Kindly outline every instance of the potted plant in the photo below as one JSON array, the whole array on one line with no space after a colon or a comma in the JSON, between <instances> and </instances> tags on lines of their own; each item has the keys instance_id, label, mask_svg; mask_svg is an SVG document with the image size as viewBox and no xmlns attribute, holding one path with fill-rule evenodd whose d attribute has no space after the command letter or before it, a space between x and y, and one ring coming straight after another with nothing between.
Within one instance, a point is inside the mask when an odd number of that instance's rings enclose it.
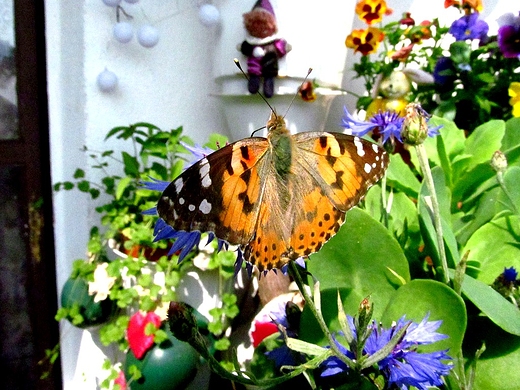
<instances>
[{"instance_id":1,"label":"potted plant","mask_svg":"<svg viewBox=\"0 0 520 390\"><path fill-rule=\"evenodd\" d=\"M183 275L194 268L189 260L178 264L176 254L168 255L168 242L153 242L153 225L155 218L142 212L155 206L159 194L143 187L142 182L154 179L168 181L180 174L189 156L186 147L194 142L182 134L182 127L167 131L149 123L140 122L132 125L115 127L108 132L105 139L115 138L131 143L132 152L110 150L96 151L83 147L92 162L91 168L102 173L99 182L90 180L84 169L76 169L73 180L55 183L54 190L78 190L89 194L93 200L106 200L95 208L100 215L101 227L92 226L87 250L88 258L74 261L72 272L61 293L61 306L56 316L57 320L66 319L75 326L99 332L101 342L105 345L115 344L127 355L126 361L108 360L102 365L108 374L101 384L104 389L118 384L122 388L131 383L141 389L158 388L156 376L165 358L171 363L179 352L191 359L183 360L176 373L170 375L165 389L183 386L192 380L200 363L193 348L176 341L164 325L169 302L180 299L176 289ZM204 248L196 248L187 258L195 257L207 264L203 269L216 270L215 284L222 284L233 276L234 252L218 252L211 244ZM200 323L219 335L223 334L222 319L237 311L231 308L237 300L228 300L213 310L216 318L210 323L200 315ZM56 359L58 352L57 347L47 356L51 362ZM214 145L225 141L223 137L215 136L211 139ZM225 349L228 343L222 338L218 343Z\"/></svg>"}]
</instances>

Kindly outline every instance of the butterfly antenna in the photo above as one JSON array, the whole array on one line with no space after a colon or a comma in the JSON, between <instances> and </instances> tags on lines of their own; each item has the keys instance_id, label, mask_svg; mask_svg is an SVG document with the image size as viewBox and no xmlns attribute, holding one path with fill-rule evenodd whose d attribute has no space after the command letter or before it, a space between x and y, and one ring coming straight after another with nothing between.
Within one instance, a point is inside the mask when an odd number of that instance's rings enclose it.
<instances>
[{"instance_id":1,"label":"butterfly antenna","mask_svg":"<svg viewBox=\"0 0 520 390\"><path fill-rule=\"evenodd\" d=\"M245 71L243 69L238 59L236 58L235 57L234 62L235 64L247 80L249 81L249 77ZM272 112L276 115L276 113L274 109L265 97L259 90L257 93L268 106ZM257 130L255 130L255 132L259 130L261 130L259 129Z\"/></svg>"},{"instance_id":2,"label":"butterfly antenna","mask_svg":"<svg viewBox=\"0 0 520 390\"><path fill-rule=\"evenodd\" d=\"M285 117L289 111L292 106L294 102L296 97L302 88L304 83L306 82L313 69L311 68L309 68L307 73L305 77L299 87L297 91L294 95L283 117L285 118Z\"/></svg>"}]
</instances>

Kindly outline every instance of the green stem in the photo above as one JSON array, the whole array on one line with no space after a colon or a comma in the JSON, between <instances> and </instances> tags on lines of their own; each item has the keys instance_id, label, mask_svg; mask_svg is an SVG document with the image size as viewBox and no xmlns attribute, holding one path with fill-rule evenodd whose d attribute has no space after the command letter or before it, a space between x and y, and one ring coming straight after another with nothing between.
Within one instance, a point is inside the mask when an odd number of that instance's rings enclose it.
<instances>
[{"instance_id":1,"label":"green stem","mask_svg":"<svg viewBox=\"0 0 520 390\"><path fill-rule=\"evenodd\" d=\"M357 364L340 351L332 335L325 322L320 309L315 304L313 299L308 292L298 269L298 267L294 261L290 261L288 269L291 276L292 276L296 283L305 300L305 304L313 314L326 337L329 343L331 349L336 357L343 361L346 365L355 370L356 365Z\"/></svg>"},{"instance_id":2,"label":"green stem","mask_svg":"<svg viewBox=\"0 0 520 390\"><path fill-rule=\"evenodd\" d=\"M434 183L425 148L423 144L419 144L415 146L421 169L425 179L427 188L430 194L433 214L433 220L435 228L440 260L443 272L444 283L449 284L449 277L447 261L444 243L441 219L440 211Z\"/></svg>"},{"instance_id":3,"label":"green stem","mask_svg":"<svg viewBox=\"0 0 520 390\"><path fill-rule=\"evenodd\" d=\"M503 174L501 171L497 172L497 180L502 190L509 201L511 205L513 210L512 211L517 215L519 215L519 212L512 197L509 192L505 184Z\"/></svg>"}]
</instances>

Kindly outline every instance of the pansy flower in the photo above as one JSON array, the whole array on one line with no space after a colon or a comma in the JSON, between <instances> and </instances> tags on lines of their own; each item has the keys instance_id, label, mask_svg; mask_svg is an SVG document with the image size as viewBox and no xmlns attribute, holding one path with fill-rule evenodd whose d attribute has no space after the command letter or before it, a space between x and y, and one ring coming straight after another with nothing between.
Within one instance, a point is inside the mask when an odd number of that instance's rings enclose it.
<instances>
[{"instance_id":1,"label":"pansy flower","mask_svg":"<svg viewBox=\"0 0 520 390\"><path fill-rule=\"evenodd\" d=\"M445 8L449 8L450 6L454 6L459 8L468 7L478 12L482 12L483 8L482 0L445 0L444 5Z\"/></svg>"},{"instance_id":2,"label":"pansy flower","mask_svg":"<svg viewBox=\"0 0 520 390\"><path fill-rule=\"evenodd\" d=\"M482 41L486 39L489 28L488 24L483 20L479 18L479 12L474 12L467 15L465 15L460 18L452 23L450 27L449 31L455 38L458 41L470 39L478 39Z\"/></svg>"},{"instance_id":3,"label":"pansy flower","mask_svg":"<svg viewBox=\"0 0 520 390\"><path fill-rule=\"evenodd\" d=\"M366 29L359 29L353 30L351 34L347 36L345 43L347 48L351 48L355 50L355 52L359 52L363 55L371 54L376 52L378 48L380 43L384 37L384 33L378 28L369 27Z\"/></svg>"},{"instance_id":4,"label":"pansy flower","mask_svg":"<svg viewBox=\"0 0 520 390\"><path fill-rule=\"evenodd\" d=\"M387 8L386 0L360 0L356 5L355 11L359 18L369 25L374 23L381 22L382 16L392 11Z\"/></svg>"},{"instance_id":5,"label":"pansy flower","mask_svg":"<svg viewBox=\"0 0 520 390\"><path fill-rule=\"evenodd\" d=\"M509 102L512 107L513 107L512 111L512 115L515 117L520 117L520 82L512 82L509 87L508 91L511 98Z\"/></svg>"},{"instance_id":6,"label":"pansy flower","mask_svg":"<svg viewBox=\"0 0 520 390\"><path fill-rule=\"evenodd\" d=\"M520 16L515 16L511 12L500 17L498 20L500 27L499 27L497 39L500 50L505 58L516 58L520 59Z\"/></svg>"}]
</instances>

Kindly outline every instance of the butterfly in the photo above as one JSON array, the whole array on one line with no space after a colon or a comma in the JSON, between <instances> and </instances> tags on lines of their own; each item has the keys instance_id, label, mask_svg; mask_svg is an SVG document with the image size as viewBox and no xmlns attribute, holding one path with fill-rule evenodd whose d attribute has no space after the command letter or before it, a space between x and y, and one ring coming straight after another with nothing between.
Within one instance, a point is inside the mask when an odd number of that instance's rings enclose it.
<instances>
[{"instance_id":1,"label":"butterfly","mask_svg":"<svg viewBox=\"0 0 520 390\"><path fill-rule=\"evenodd\" d=\"M281 268L291 260L307 256L315 252L338 231L345 218L345 213L362 199L368 189L382 177L388 165L388 156L380 146L358 137L340 133L324 132L304 132L291 135L286 126L284 118L273 110L267 124L267 137L250 137L227 145L206 156L186 170L166 187L157 203L157 212L166 223L178 231L212 232L216 237L240 248L246 261L254 265L261 271Z\"/></svg>"}]
</instances>

